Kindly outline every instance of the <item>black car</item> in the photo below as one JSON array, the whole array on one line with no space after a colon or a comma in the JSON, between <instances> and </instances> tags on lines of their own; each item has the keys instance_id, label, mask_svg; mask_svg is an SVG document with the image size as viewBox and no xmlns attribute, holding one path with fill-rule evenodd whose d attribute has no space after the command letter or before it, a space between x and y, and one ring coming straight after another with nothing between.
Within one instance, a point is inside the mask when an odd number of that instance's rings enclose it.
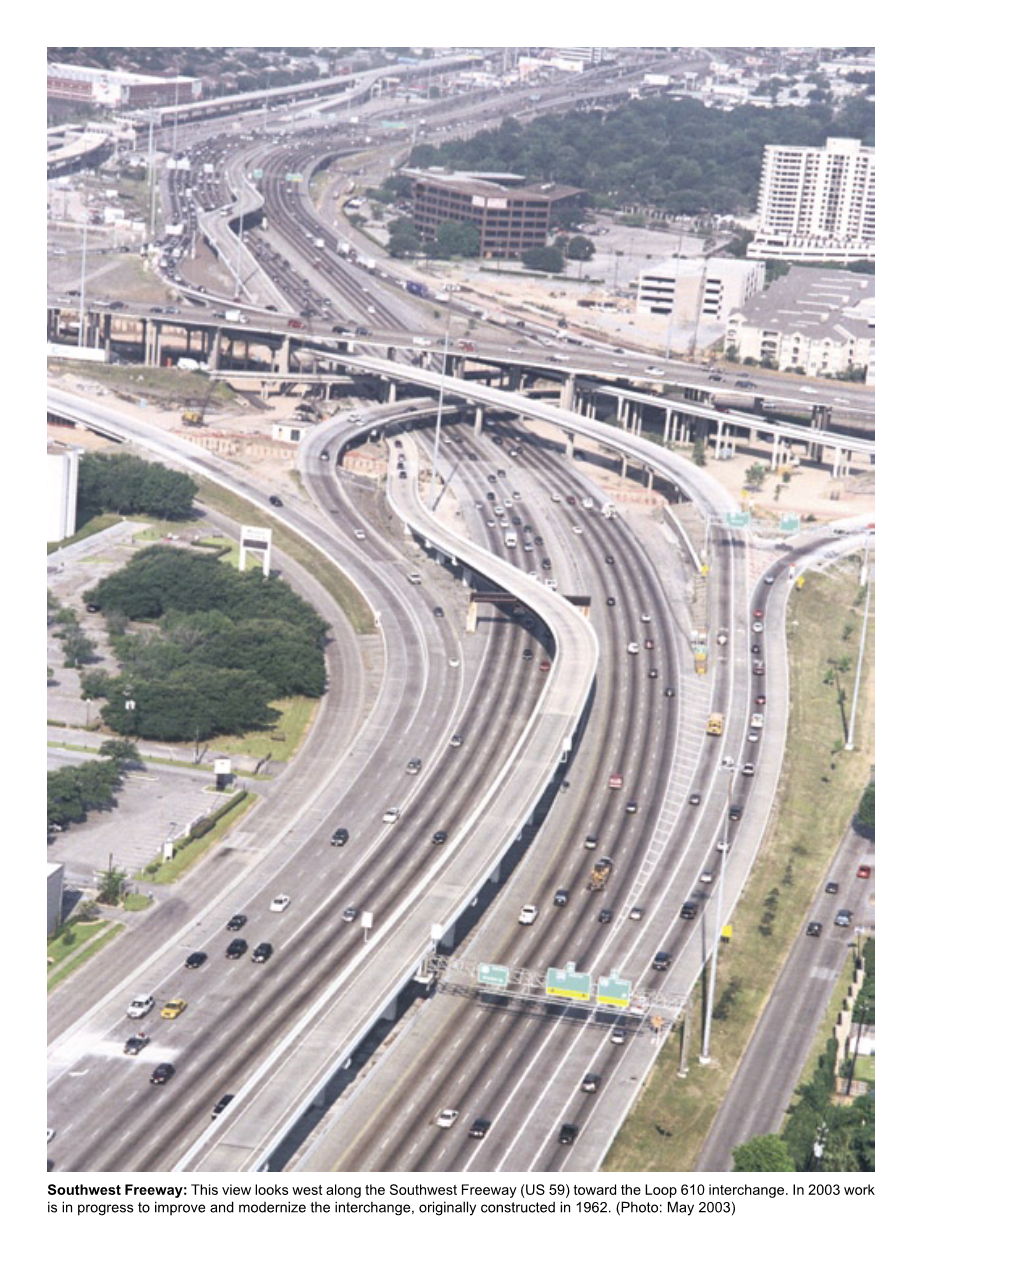
<instances>
[{"instance_id":1,"label":"black car","mask_svg":"<svg viewBox=\"0 0 1020 1267\"><path fill-rule=\"evenodd\" d=\"M270 495L269 500L270 504L276 507L283 507L283 500L276 495Z\"/></svg>"},{"instance_id":2,"label":"black car","mask_svg":"<svg viewBox=\"0 0 1020 1267\"><path fill-rule=\"evenodd\" d=\"M739 821L742 815L742 807L736 803L730 806L728 818L732 821Z\"/></svg>"},{"instance_id":3,"label":"black car","mask_svg":"<svg viewBox=\"0 0 1020 1267\"><path fill-rule=\"evenodd\" d=\"M610 565L615 565L615 559L613 555L607 554L605 557L605 562Z\"/></svg>"},{"instance_id":4,"label":"black car","mask_svg":"<svg viewBox=\"0 0 1020 1267\"><path fill-rule=\"evenodd\" d=\"M616 598L613 596L608 596L606 600L607 606L616 606Z\"/></svg>"},{"instance_id":5,"label":"black car","mask_svg":"<svg viewBox=\"0 0 1020 1267\"><path fill-rule=\"evenodd\" d=\"M563 1123L560 1128L558 1139L558 1143L566 1145L572 1145L576 1138L579 1132L579 1127L571 1123Z\"/></svg>"},{"instance_id":6,"label":"black car","mask_svg":"<svg viewBox=\"0 0 1020 1267\"><path fill-rule=\"evenodd\" d=\"M236 931L242 928L247 923L247 916L243 914L235 914L228 922L226 926L228 931Z\"/></svg>"},{"instance_id":7,"label":"black car","mask_svg":"<svg viewBox=\"0 0 1020 1267\"><path fill-rule=\"evenodd\" d=\"M689 798L689 805L696 806L701 803L701 794L698 792L692 792Z\"/></svg>"},{"instance_id":8,"label":"black car","mask_svg":"<svg viewBox=\"0 0 1020 1267\"><path fill-rule=\"evenodd\" d=\"M273 950L271 943L263 942L256 947L252 955L252 961L256 963L264 963L271 957Z\"/></svg>"},{"instance_id":9,"label":"black car","mask_svg":"<svg viewBox=\"0 0 1020 1267\"><path fill-rule=\"evenodd\" d=\"M760 644L756 642L751 645L751 651L753 655L759 655L761 652L761 648Z\"/></svg>"},{"instance_id":10,"label":"black car","mask_svg":"<svg viewBox=\"0 0 1020 1267\"><path fill-rule=\"evenodd\" d=\"M670 687L666 687L664 690L664 696L667 698L674 698L676 693L674 688Z\"/></svg>"},{"instance_id":11,"label":"black car","mask_svg":"<svg viewBox=\"0 0 1020 1267\"><path fill-rule=\"evenodd\" d=\"M123 1049L123 1054L135 1055L139 1054L148 1044L150 1040L148 1036L141 1032L128 1038L125 1043Z\"/></svg>"},{"instance_id":12,"label":"black car","mask_svg":"<svg viewBox=\"0 0 1020 1267\"><path fill-rule=\"evenodd\" d=\"M448 838L448 832L441 830L435 832L432 838L432 843L435 845L441 845L445 843Z\"/></svg>"},{"instance_id":13,"label":"black car","mask_svg":"<svg viewBox=\"0 0 1020 1267\"><path fill-rule=\"evenodd\" d=\"M349 841L349 831L344 827L338 827L332 834L330 843L334 846L343 846Z\"/></svg>"},{"instance_id":14,"label":"black car","mask_svg":"<svg viewBox=\"0 0 1020 1267\"><path fill-rule=\"evenodd\" d=\"M434 617L441 618L445 616L444 610L442 606L435 606L433 610Z\"/></svg>"},{"instance_id":15,"label":"black car","mask_svg":"<svg viewBox=\"0 0 1020 1267\"><path fill-rule=\"evenodd\" d=\"M648 677L651 679L658 679L658 668L653 667L648 670Z\"/></svg>"},{"instance_id":16,"label":"black car","mask_svg":"<svg viewBox=\"0 0 1020 1267\"><path fill-rule=\"evenodd\" d=\"M554 895L553 904L556 906L561 907L566 905L569 899L569 891L564 888L559 888Z\"/></svg>"},{"instance_id":17,"label":"black car","mask_svg":"<svg viewBox=\"0 0 1020 1267\"><path fill-rule=\"evenodd\" d=\"M628 800L625 806L625 812L629 814L637 813L638 805L636 801L632 800Z\"/></svg>"},{"instance_id":18,"label":"black car","mask_svg":"<svg viewBox=\"0 0 1020 1267\"><path fill-rule=\"evenodd\" d=\"M370 334L369 328L362 326L358 326L355 331L356 335L361 336L366 336Z\"/></svg>"},{"instance_id":19,"label":"black car","mask_svg":"<svg viewBox=\"0 0 1020 1267\"><path fill-rule=\"evenodd\" d=\"M819 937L822 930L822 924L817 921L810 921L806 928L806 936Z\"/></svg>"},{"instance_id":20,"label":"black car","mask_svg":"<svg viewBox=\"0 0 1020 1267\"><path fill-rule=\"evenodd\" d=\"M592 1093L596 1092L602 1080L601 1075L591 1072L587 1072L583 1077L580 1088L583 1092Z\"/></svg>"},{"instance_id":21,"label":"black car","mask_svg":"<svg viewBox=\"0 0 1020 1267\"><path fill-rule=\"evenodd\" d=\"M536 546L540 546L544 545L544 538L540 535L535 535L533 539Z\"/></svg>"},{"instance_id":22,"label":"black car","mask_svg":"<svg viewBox=\"0 0 1020 1267\"><path fill-rule=\"evenodd\" d=\"M599 913L598 918L598 922L603 924L612 922L613 916L613 910L609 908L603 908Z\"/></svg>"},{"instance_id":23,"label":"black car","mask_svg":"<svg viewBox=\"0 0 1020 1267\"><path fill-rule=\"evenodd\" d=\"M469 1137L476 1139L481 1139L485 1137L491 1125L490 1120L479 1117L475 1119L468 1131Z\"/></svg>"},{"instance_id":24,"label":"black car","mask_svg":"<svg viewBox=\"0 0 1020 1267\"><path fill-rule=\"evenodd\" d=\"M673 957L670 951L659 951L654 955L651 966L653 970L664 971L671 965Z\"/></svg>"},{"instance_id":25,"label":"black car","mask_svg":"<svg viewBox=\"0 0 1020 1267\"><path fill-rule=\"evenodd\" d=\"M839 890L839 884L835 881L828 881L825 886L825 892L828 894L836 894Z\"/></svg>"},{"instance_id":26,"label":"black car","mask_svg":"<svg viewBox=\"0 0 1020 1267\"><path fill-rule=\"evenodd\" d=\"M691 920L696 917L698 909L697 903L691 900L683 902L680 912L681 918Z\"/></svg>"},{"instance_id":27,"label":"black car","mask_svg":"<svg viewBox=\"0 0 1020 1267\"><path fill-rule=\"evenodd\" d=\"M348 334L349 330L345 327L341 325L333 325L332 328L332 332L341 335Z\"/></svg>"},{"instance_id":28,"label":"black car","mask_svg":"<svg viewBox=\"0 0 1020 1267\"><path fill-rule=\"evenodd\" d=\"M206 962L208 956L206 952L196 951L189 955L185 961L185 967L194 969L199 967Z\"/></svg>"},{"instance_id":29,"label":"black car","mask_svg":"<svg viewBox=\"0 0 1020 1267\"><path fill-rule=\"evenodd\" d=\"M150 1084L160 1085L166 1083L173 1075L175 1070L173 1065L167 1062L160 1062L154 1069L150 1077Z\"/></svg>"},{"instance_id":30,"label":"black car","mask_svg":"<svg viewBox=\"0 0 1020 1267\"><path fill-rule=\"evenodd\" d=\"M224 1094L216 1104L212 1111L212 1118L218 1117L234 1098L234 1094Z\"/></svg>"},{"instance_id":31,"label":"black car","mask_svg":"<svg viewBox=\"0 0 1020 1267\"><path fill-rule=\"evenodd\" d=\"M526 661L531 661L533 658L533 650L530 648L525 648L522 653L522 659Z\"/></svg>"},{"instance_id":32,"label":"black car","mask_svg":"<svg viewBox=\"0 0 1020 1267\"><path fill-rule=\"evenodd\" d=\"M226 951L226 957L229 959L239 959L247 952L248 944L245 939L235 938L229 945Z\"/></svg>"}]
</instances>

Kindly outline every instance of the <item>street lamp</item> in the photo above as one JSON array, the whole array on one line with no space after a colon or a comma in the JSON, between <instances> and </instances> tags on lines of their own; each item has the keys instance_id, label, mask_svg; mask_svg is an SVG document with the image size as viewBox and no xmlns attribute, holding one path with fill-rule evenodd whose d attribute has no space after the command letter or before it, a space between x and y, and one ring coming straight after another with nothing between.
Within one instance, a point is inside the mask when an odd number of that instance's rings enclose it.
<instances>
[{"instance_id":1,"label":"street lamp","mask_svg":"<svg viewBox=\"0 0 1020 1267\"><path fill-rule=\"evenodd\" d=\"M714 940L712 951L709 984L706 1006L706 1020L701 1055L698 1062L704 1064L709 1062L712 1013L714 1002L716 971L722 924L722 906L726 860L730 848L729 837L729 807L733 802L733 788L737 765L734 762L727 785L726 818L724 819L722 861L716 893L716 914Z\"/></svg>"}]
</instances>

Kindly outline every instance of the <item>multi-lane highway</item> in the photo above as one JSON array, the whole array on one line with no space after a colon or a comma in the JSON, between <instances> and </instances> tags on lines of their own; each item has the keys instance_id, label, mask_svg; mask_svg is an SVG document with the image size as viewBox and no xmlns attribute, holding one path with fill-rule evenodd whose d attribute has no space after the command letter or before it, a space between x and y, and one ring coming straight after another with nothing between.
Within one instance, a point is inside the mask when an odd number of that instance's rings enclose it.
<instances>
[{"instance_id":1,"label":"multi-lane highway","mask_svg":"<svg viewBox=\"0 0 1020 1267\"><path fill-rule=\"evenodd\" d=\"M791 581L784 561L757 583L748 573L745 533L723 526L732 503L700 470L642 438L521 395L462 380L455 395L495 412L484 428L456 423L437 447L440 505L431 507L433 437L416 429L413 401L372 409L357 428L329 422L301 448L302 494L277 515L352 579L377 617L381 672L350 730L350 689L360 671L356 641L345 635L330 656L331 687L306 758L159 916L148 939L131 937L115 973L100 963L83 969L77 997L57 991L51 1012L50 1117L59 1126L49 1154L59 1170L224 1170L287 1166L318 1170L597 1169L657 1052L648 1017L675 1014L702 969L718 915L731 912L761 842L779 775L786 724L785 601ZM258 153L269 233L248 240L284 311L258 313L248 327L327 338L346 321L369 323L360 350L332 347L334 359L432 394L448 385L426 366L415 303L367 268L315 244L325 227L288 173L310 174L324 151L311 143L276 149L245 147L221 164L228 189L238 190ZM625 517L600 514L600 491L549 437L550 424L584 443L613 447L657 472L705 515L705 555L650 540ZM707 388L703 371L589 345L551 353L548 334L486 326L493 354L509 364ZM50 410L131 441L264 505L259 488L204 450L67 393L51 392ZM551 1002L536 991L479 991L468 964L503 964L524 984L565 968L629 981L635 1006L624 1013ZM387 511L409 536L395 537L334 465L354 436L376 427L387 436ZM172 206L194 235L225 189L173 177ZM711 642L709 673L695 672L690 592L710 563L704 624L728 640ZM125 1015L134 996L155 1000L141 1016ZM147 1040L137 1055L123 1045L142 1026ZM395 350L397 361L365 353L374 342ZM159 1014L177 996L188 1004L176 1018ZM156 1064L172 1066L167 1081L149 1082ZM709 734L710 714L723 716L722 735ZM444 1109L457 1115L448 1131L436 1119Z\"/></svg>"}]
</instances>

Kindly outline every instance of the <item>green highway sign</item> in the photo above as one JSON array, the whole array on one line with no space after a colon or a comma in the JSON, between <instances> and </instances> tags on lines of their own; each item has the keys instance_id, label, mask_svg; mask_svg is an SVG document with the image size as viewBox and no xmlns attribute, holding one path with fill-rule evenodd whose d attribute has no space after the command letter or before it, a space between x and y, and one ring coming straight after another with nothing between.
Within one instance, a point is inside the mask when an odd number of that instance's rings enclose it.
<instances>
[{"instance_id":1,"label":"green highway sign","mask_svg":"<svg viewBox=\"0 0 1020 1267\"><path fill-rule=\"evenodd\" d=\"M501 965L483 963L478 965L478 983L482 985L497 986L505 988L509 982L509 969Z\"/></svg>"},{"instance_id":2,"label":"green highway sign","mask_svg":"<svg viewBox=\"0 0 1020 1267\"><path fill-rule=\"evenodd\" d=\"M263 178L263 169L259 168L255 168L251 174L252 178L257 180Z\"/></svg>"},{"instance_id":3,"label":"green highway sign","mask_svg":"<svg viewBox=\"0 0 1020 1267\"><path fill-rule=\"evenodd\" d=\"M726 515L726 527L734 529L742 529L748 527L750 520L750 512L728 512Z\"/></svg>"},{"instance_id":4,"label":"green highway sign","mask_svg":"<svg viewBox=\"0 0 1020 1267\"><path fill-rule=\"evenodd\" d=\"M787 533L795 533L799 531L800 527L800 516L797 514L783 514L780 520L780 531Z\"/></svg>"},{"instance_id":5,"label":"green highway sign","mask_svg":"<svg viewBox=\"0 0 1020 1267\"><path fill-rule=\"evenodd\" d=\"M588 1000L591 996L591 974L577 973L575 963L569 962L565 969L549 968L546 975L546 995Z\"/></svg>"},{"instance_id":6,"label":"green highway sign","mask_svg":"<svg viewBox=\"0 0 1020 1267\"><path fill-rule=\"evenodd\" d=\"M612 970L608 977L602 977L598 978L597 1002L604 1005L629 1008L631 995L631 982L620 979L617 974L616 970Z\"/></svg>"}]
</instances>

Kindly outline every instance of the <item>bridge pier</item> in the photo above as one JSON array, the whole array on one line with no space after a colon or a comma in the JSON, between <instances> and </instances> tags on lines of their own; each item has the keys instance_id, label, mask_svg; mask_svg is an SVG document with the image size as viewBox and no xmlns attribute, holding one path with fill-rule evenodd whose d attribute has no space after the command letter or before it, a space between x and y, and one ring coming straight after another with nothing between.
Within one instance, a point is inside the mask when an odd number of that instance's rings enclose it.
<instances>
[{"instance_id":1,"label":"bridge pier","mask_svg":"<svg viewBox=\"0 0 1020 1267\"><path fill-rule=\"evenodd\" d=\"M573 411L575 398L575 375L568 375L565 379L561 386L560 394L559 407L569 411Z\"/></svg>"},{"instance_id":2,"label":"bridge pier","mask_svg":"<svg viewBox=\"0 0 1020 1267\"><path fill-rule=\"evenodd\" d=\"M396 402L397 396L397 384L395 379L389 381L388 396L388 403L392 404Z\"/></svg>"},{"instance_id":3,"label":"bridge pier","mask_svg":"<svg viewBox=\"0 0 1020 1267\"><path fill-rule=\"evenodd\" d=\"M480 435L483 427L484 409L481 404L477 404L475 408L475 414L473 426L473 434Z\"/></svg>"},{"instance_id":4,"label":"bridge pier","mask_svg":"<svg viewBox=\"0 0 1020 1267\"><path fill-rule=\"evenodd\" d=\"M575 450L575 432L565 431L566 441L566 456L573 461Z\"/></svg>"}]
</instances>

